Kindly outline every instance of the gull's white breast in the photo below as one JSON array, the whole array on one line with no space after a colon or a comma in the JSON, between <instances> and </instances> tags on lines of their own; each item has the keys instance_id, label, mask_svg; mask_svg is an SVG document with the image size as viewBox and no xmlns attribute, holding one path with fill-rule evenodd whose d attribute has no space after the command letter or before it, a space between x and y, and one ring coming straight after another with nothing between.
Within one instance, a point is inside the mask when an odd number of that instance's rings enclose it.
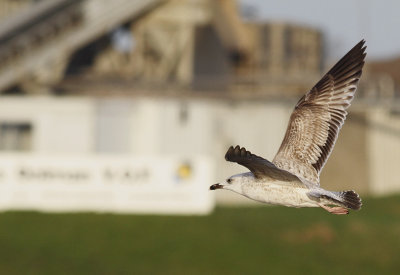
<instances>
[{"instance_id":1,"label":"gull's white breast","mask_svg":"<svg viewBox=\"0 0 400 275\"><path fill-rule=\"evenodd\" d=\"M318 207L317 203L306 194L311 190L303 186L297 184L293 184L286 182L274 181L272 182L256 181L253 182L249 182L246 184L242 185L242 192L241 194L251 199L264 203L278 205L282 205L292 207Z\"/></svg>"}]
</instances>

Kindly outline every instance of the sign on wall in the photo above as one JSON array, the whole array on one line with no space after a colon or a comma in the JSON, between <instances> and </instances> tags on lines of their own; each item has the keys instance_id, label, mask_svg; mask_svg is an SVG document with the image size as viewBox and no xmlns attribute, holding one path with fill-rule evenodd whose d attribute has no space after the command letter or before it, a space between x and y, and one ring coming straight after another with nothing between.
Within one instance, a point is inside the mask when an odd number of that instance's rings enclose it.
<instances>
[{"instance_id":1,"label":"sign on wall","mask_svg":"<svg viewBox=\"0 0 400 275\"><path fill-rule=\"evenodd\" d=\"M213 164L208 158L199 157L187 159L175 157L116 157L94 156L52 156L18 155L12 155L0 155L0 210L23 209L45 211L85 211L131 213L180 214L205 214L210 212L214 205L213 193L208 191L208 186L213 183Z\"/></svg>"}]
</instances>

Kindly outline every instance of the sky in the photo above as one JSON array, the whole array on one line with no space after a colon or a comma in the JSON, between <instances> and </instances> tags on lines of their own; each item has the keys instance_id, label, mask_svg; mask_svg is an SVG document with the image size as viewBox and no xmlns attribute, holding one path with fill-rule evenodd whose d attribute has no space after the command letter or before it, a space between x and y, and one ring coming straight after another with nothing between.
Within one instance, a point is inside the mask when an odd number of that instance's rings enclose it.
<instances>
[{"instance_id":1,"label":"sky","mask_svg":"<svg viewBox=\"0 0 400 275\"><path fill-rule=\"evenodd\" d=\"M367 58L372 60L387 59L395 57L400 57L400 1L396 0L334 0L330 1L316 0L274 0L239 0L240 6L253 12L258 20L267 21L275 21L296 23L317 28L323 31L325 43L327 48L328 58L335 59L342 56L358 42L362 39L366 39L367 51Z\"/></svg>"}]
</instances>

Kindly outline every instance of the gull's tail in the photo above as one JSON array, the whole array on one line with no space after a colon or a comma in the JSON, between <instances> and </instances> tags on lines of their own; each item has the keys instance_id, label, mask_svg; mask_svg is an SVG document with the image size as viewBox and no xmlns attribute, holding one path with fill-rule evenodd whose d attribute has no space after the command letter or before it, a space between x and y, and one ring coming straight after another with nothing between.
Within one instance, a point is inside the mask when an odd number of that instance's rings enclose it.
<instances>
[{"instance_id":1,"label":"gull's tail","mask_svg":"<svg viewBox=\"0 0 400 275\"><path fill-rule=\"evenodd\" d=\"M339 206L343 207L347 209L357 210L361 209L362 204L360 196L354 191L350 190L351 191L343 191L339 192L322 190L318 190L318 191L315 190L310 192L309 191L308 195L315 198L319 201L321 200L321 203L325 205L329 205L330 204Z\"/></svg>"},{"instance_id":2,"label":"gull's tail","mask_svg":"<svg viewBox=\"0 0 400 275\"><path fill-rule=\"evenodd\" d=\"M362 204L362 202L360 197L355 191L349 190L351 191L347 191L337 192L337 194L340 198L343 205L345 207L349 209L355 210L359 210L361 208Z\"/></svg>"}]
</instances>

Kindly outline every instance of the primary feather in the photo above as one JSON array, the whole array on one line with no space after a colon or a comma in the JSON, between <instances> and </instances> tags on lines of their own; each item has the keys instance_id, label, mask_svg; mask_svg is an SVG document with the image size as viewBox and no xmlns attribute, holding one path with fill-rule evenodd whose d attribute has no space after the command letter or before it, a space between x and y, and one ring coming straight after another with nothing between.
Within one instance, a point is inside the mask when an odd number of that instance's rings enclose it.
<instances>
[{"instance_id":1,"label":"primary feather","mask_svg":"<svg viewBox=\"0 0 400 275\"><path fill-rule=\"evenodd\" d=\"M319 185L319 176L322 169L332 151L340 130L346 118L347 112L346 110L350 105L357 87L358 82L361 76L364 63L364 59L366 55L365 51L364 40L362 40L352 49L327 73L323 77L312 89L299 100L290 118L286 133L277 154L273 160L273 162L277 167L288 171L298 176Z\"/></svg>"}]
</instances>

